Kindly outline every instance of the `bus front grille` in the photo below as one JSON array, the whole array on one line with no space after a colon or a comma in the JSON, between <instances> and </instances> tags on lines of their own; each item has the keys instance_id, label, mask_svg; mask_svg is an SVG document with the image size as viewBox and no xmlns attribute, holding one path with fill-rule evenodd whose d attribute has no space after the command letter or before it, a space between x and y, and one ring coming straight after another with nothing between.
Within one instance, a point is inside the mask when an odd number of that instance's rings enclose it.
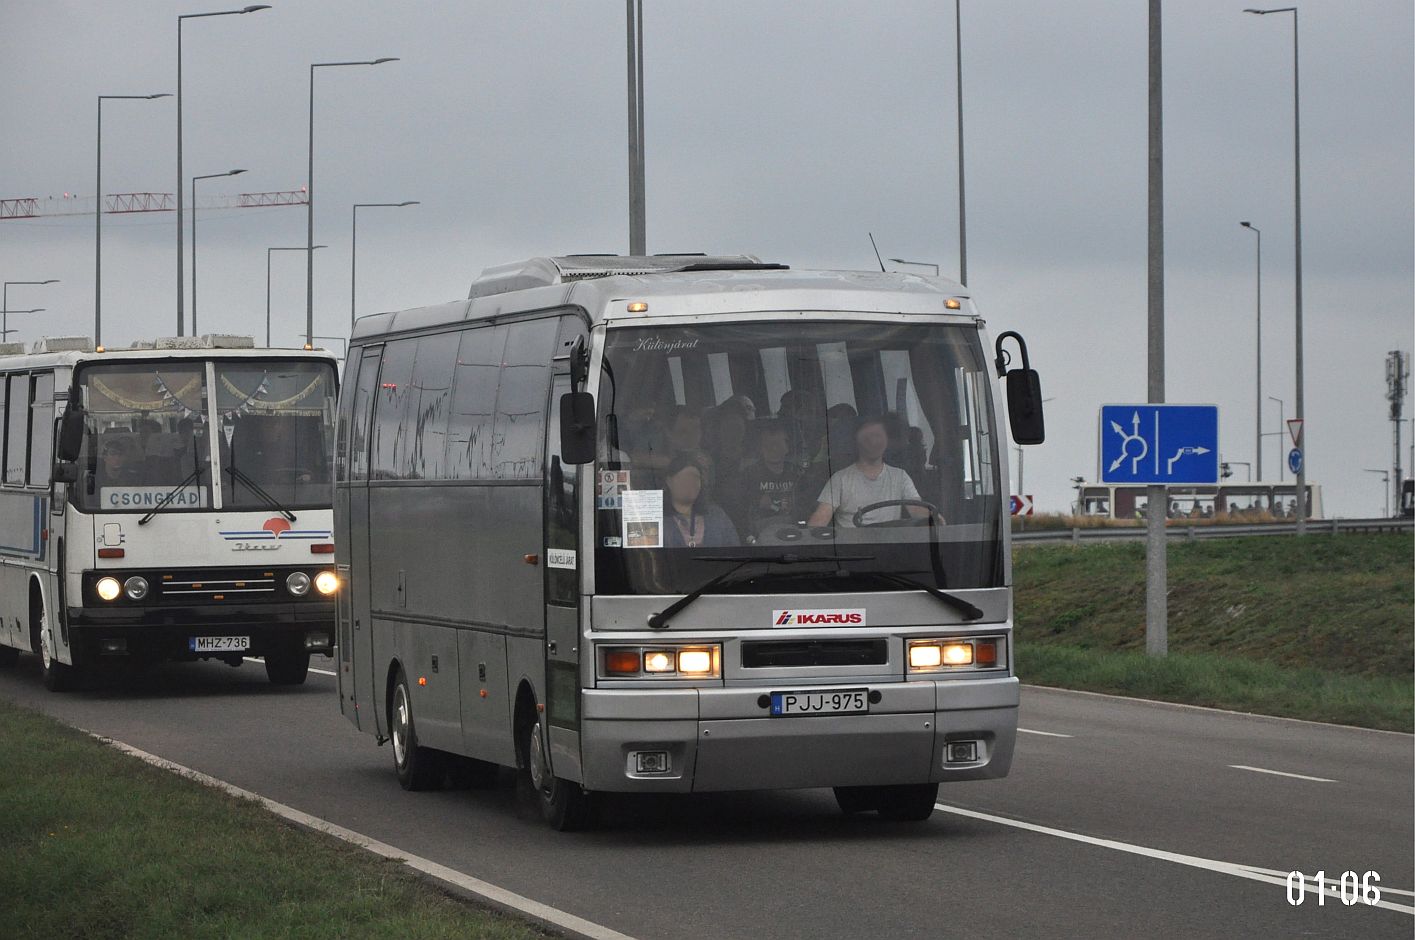
<instances>
[{"instance_id":1,"label":"bus front grille","mask_svg":"<svg viewBox=\"0 0 1415 940\"><path fill-rule=\"evenodd\" d=\"M810 640L748 641L742 643L741 659L743 668L789 668L794 667L883 665L888 663L887 641L883 639L844 639L840 640Z\"/></svg>"}]
</instances>

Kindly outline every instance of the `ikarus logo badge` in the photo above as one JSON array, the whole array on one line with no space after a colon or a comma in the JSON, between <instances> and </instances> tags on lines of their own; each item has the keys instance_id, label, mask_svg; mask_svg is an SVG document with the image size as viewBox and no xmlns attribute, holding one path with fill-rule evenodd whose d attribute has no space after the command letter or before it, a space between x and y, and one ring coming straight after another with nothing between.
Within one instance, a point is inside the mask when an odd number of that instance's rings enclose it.
<instances>
[{"instance_id":1,"label":"ikarus logo badge","mask_svg":"<svg viewBox=\"0 0 1415 940\"><path fill-rule=\"evenodd\" d=\"M862 609L836 609L792 610L788 609L773 611L773 627L802 626L862 626L866 625L866 611Z\"/></svg>"},{"instance_id":2,"label":"ikarus logo badge","mask_svg":"<svg viewBox=\"0 0 1415 940\"><path fill-rule=\"evenodd\" d=\"M232 551L278 551L282 542L295 541L325 541L331 537L331 530L315 529L294 529L283 517L272 517L264 522L260 530L219 530L219 534L232 545Z\"/></svg>"}]
</instances>

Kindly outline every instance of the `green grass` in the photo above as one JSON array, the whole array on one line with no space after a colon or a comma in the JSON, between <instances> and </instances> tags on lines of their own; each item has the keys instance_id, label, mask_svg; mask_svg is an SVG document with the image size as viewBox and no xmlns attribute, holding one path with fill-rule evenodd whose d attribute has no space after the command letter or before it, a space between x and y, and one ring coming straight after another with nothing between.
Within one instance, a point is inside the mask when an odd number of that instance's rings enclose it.
<instances>
[{"instance_id":1,"label":"green grass","mask_svg":"<svg viewBox=\"0 0 1415 940\"><path fill-rule=\"evenodd\" d=\"M160 938L280 937L285 938L530 938L544 936L524 924L461 902L417 879L405 866L286 824L256 805L140 762L48 718L7 704L0 712L0 752L6 756L0 784L0 934L17 937Z\"/></svg>"},{"instance_id":2,"label":"green grass","mask_svg":"<svg viewBox=\"0 0 1415 940\"><path fill-rule=\"evenodd\" d=\"M1169 543L1169 657L1160 661L1144 656L1144 545L1132 543L1022 546L1015 553L1017 671L1025 682L1126 694L1279 715L1412 731L1412 646L1415 642L1415 581L1412 577L1412 538L1407 535L1355 535L1245 538Z\"/></svg>"}]
</instances>

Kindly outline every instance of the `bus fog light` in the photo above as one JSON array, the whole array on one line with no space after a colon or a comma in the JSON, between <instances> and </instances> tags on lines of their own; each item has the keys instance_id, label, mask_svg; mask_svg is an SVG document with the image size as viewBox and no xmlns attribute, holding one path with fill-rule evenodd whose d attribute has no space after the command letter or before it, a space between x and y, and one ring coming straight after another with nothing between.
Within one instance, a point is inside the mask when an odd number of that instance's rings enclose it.
<instances>
[{"instance_id":1,"label":"bus fog light","mask_svg":"<svg viewBox=\"0 0 1415 940\"><path fill-rule=\"evenodd\" d=\"M943 660L943 647L937 643L921 643L910 645L908 652L909 667L913 669L926 669L939 667Z\"/></svg>"},{"instance_id":2,"label":"bus fog light","mask_svg":"<svg viewBox=\"0 0 1415 940\"><path fill-rule=\"evenodd\" d=\"M125 592L130 599L136 601L141 601L149 594L149 584L147 580L141 576L134 576L127 579L124 583Z\"/></svg>"},{"instance_id":3,"label":"bus fog light","mask_svg":"<svg viewBox=\"0 0 1415 940\"><path fill-rule=\"evenodd\" d=\"M670 772L671 766L669 751L637 751L632 754L636 773L643 774L664 774Z\"/></svg>"},{"instance_id":4,"label":"bus fog light","mask_svg":"<svg viewBox=\"0 0 1415 940\"><path fill-rule=\"evenodd\" d=\"M127 652L127 644L125 638L107 638L100 640L99 645L100 652L104 654L122 654Z\"/></svg>"},{"instance_id":5,"label":"bus fog light","mask_svg":"<svg viewBox=\"0 0 1415 940\"><path fill-rule=\"evenodd\" d=\"M678 672L688 675L711 675L714 670L713 653L708 650L683 650L678 653Z\"/></svg>"},{"instance_id":6,"label":"bus fog light","mask_svg":"<svg viewBox=\"0 0 1415 940\"><path fill-rule=\"evenodd\" d=\"M947 743L946 763L952 764L963 763L975 763L978 759L978 741L955 741Z\"/></svg>"},{"instance_id":7,"label":"bus fog light","mask_svg":"<svg viewBox=\"0 0 1415 940\"><path fill-rule=\"evenodd\" d=\"M297 571L291 573L286 580L287 589L289 593L295 596L303 596L308 593L311 585L311 580L307 574L303 572Z\"/></svg>"},{"instance_id":8,"label":"bus fog light","mask_svg":"<svg viewBox=\"0 0 1415 940\"><path fill-rule=\"evenodd\" d=\"M319 594L328 596L334 594L338 588L338 578L334 571L327 570L319 572L315 577L313 582L315 589Z\"/></svg>"},{"instance_id":9,"label":"bus fog light","mask_svg":"<svg viewBox=\"0 0 1415 940\"><path fill-rule=\"evenodd\" d=\"M96 583L95 588L97 594L103 601L112 601L116 599L120 596L122 588L117 579L112 577L103 577Z\"/></svg>"},{"instance_id":10,"label":"bus fog light","mask_svg":"<svg viewBox=\"0 0 1415 940\"><path fill-rule=\"evenodd\" d=\"M942 658L945 665L950 666L972 665L974 659L972 643L950 643L942 647Z\"/></svg>"},{"instance_id":11,"label":"bus fog light","mask_svg":"<svg viewBox=\"0 0 1415 940\"><path fill-rule=\"evenodd\" d=\"M671 673L675 669L673 653L669 651L659 650L652 650L644 652L643 661L643 670L647 673Z\"/></svg>"},{"instance_id":12,"label":"bus fog light","mask_svg":"<svg viewBox=\"0 0 1415 940\"><path fill-rule=\"evenodd\" d=\"M328 634L324 633L308 633L304 639L304 646L306 650L323 650L330 648L330 638Z\"/></svg>"}]
</instances>

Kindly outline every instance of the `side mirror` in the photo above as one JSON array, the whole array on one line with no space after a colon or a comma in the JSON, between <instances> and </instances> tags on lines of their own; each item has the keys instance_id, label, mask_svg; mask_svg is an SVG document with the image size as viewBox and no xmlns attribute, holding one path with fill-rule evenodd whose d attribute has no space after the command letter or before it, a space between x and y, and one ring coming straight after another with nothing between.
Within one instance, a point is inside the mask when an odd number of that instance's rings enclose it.
<instances>
[{"instance_id":1,"label":"side mirror","mask_svg":"<svg viewBox=\"0 0 1415 940\"><path fill-rule=\"evenodd\" d=\"M73 462L77 460L81 451L85 426L84 410L76 405L71 404L60 420L60 424L56 450L56 455L59 461Z\"/></svg>"},{"instance_id":2,"label":"side mirror","mask_svg":"<svg viewBox=\"0 0 1415 940\"><path fill-rule=\"evenodd\" d=\"M596 422L594 397L590 392L566 392L560 399L560 459L564 464L579 465L590 463L594 460L596 447Z\"/></svg>"},{"instance_id":3,"label":"side mirror","mask_svg":"<svg viewBox=\"0 0 1415 940\"><path fill-rule=\"evenodd\" d=\"M59 460L54 465L51 479L56 483L75 484L78 480L79 474L77 465L71 461Z\"/></svg>"},{"instance_id":4,"label":"side mirror","mask_svg":"<svg viewBox=\"0 0 1415 940\"><path fill-rule=\"evenodd\" d=\"M1045 438L1042 392L1038 373L1031 369L1025 340L1016 332L1006 331L998 337L995 347L997 373L1005 379L1007 401L1012 438L1020 445L1041 444ZM1003 348L1003 342L1009 338L1015 339L1021 355L1022 367L1018 369L1007 369L1011 357Z\"/></svg>"}]
</instances>

